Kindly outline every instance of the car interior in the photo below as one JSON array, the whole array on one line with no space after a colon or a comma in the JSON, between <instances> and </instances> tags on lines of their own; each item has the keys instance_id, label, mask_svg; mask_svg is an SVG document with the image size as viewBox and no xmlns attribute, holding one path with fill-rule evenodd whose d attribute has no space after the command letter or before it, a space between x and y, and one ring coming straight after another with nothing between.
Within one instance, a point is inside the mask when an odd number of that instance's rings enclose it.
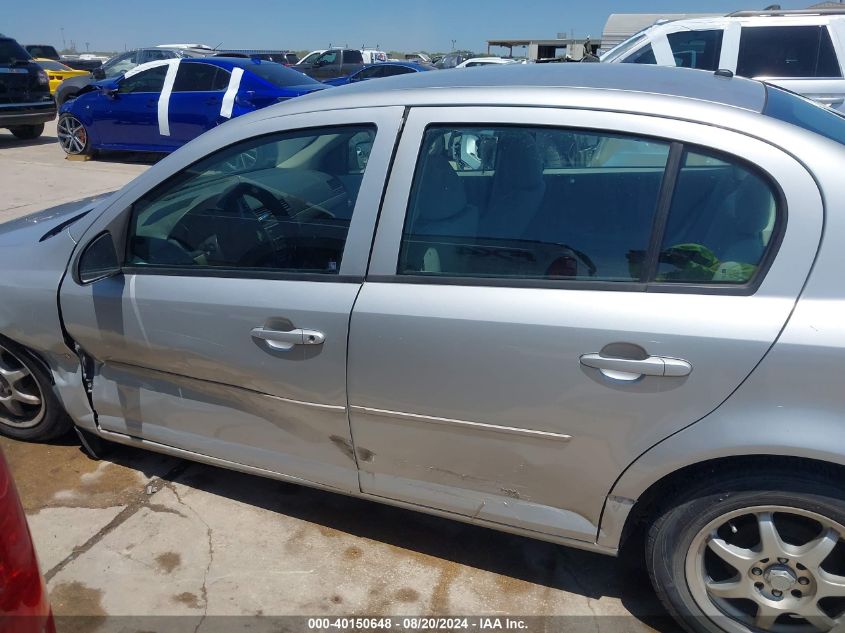
<instances>
[{"instance_id":1,"label":"car interior","mask_svg":"<svg viewBox=\"0 0 845 633\"><path fill-rule=\"evenodd\" d=\"M669 150L665 142L608 135L597 136L563 130L510 127L497 130L429 128L415 178L405 228L399 273L452 276L523 277L543 279L584 279L608 281L640 281ZM741 165L690 152L686 156L675 190L656 281L735 283L747 283L761 260L774 229L776 204L768 183Z\"/></svg>"},{"instance_id":2,"label":"car interior","mask_svg":"<svg viewBox=\"0 0 845 633\"><path fill-rule=\"evenodd\" d=\"M371 127L328 129L317 134L280 135L240 144L213 155L164 183L134 205L127 263L132 266L203 267L274 270L338 274L350 221L375 132Z\"/></svg>"}]
</instances>

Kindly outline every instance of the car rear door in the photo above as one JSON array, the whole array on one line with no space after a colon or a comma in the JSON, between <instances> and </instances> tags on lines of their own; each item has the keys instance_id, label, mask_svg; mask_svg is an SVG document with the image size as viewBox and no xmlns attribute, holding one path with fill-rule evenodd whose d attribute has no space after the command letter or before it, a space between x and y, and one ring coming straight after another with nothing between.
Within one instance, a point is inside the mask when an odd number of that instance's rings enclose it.
<instances>
[{"instance_id":1,"label":"car rear door","mask_svg":"<svg viewBox=\"0 0 845 633\"><path fill-rule=\"evenodd\" d=\"M169 116L171 137L174 144L181 145L191 140L226 119L221 116L224 95L229 84L230 72L216 65L195 61L180 63L170 97L168 112Z\"/></svg>"},{"instance_id":2,"label":"car rear door","mask_svg":"<svg viewBox=\"0 0 845 633\"><path fill-rule=\"evenodd\" d=\"M90 361L91 398L100 431L117 440L135 439L191 453L195 457L349 491L359 489L346 408L347 329L351 309L361 287L383 184L404 109L377 108L286 116L251 122L244 137L244 125L222 126L209 141L185 149L150 170L119 194L85 236L59 295L66 330ZM98 257L98 234L115 241L122 262L119 273L93 281L84 273ZM374 143L365 169L355 158L355 146L365 135Z\"/></svg>"},{"instance_id":3,"label":"car rear door","mask_svg":"<svg viewBox=\"0 0 845 633\"><path fill-rule=\"evenodd\" d=\"M352 314L349 356L350 419L359 459L361 490L375 495L450 511L470 518L578 540L595 541L603 502L616 477L643 451L714 410L741 384L772 345L789 316L812 263L822 230L822 204L814 180L794 159L764 142L728 130L654 117L574 110L466 107L413 109L405 126L382 209L368 275Z\"/></svg>"}]
</instances>

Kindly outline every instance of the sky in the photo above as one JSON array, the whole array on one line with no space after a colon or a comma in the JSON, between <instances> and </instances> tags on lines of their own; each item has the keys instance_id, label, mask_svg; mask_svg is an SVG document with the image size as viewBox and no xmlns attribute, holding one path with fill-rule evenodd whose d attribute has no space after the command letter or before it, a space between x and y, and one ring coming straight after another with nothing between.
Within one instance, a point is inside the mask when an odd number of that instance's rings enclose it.
<instances>
[{"instance_id":1,"label":"sky","mask_svg":"<svg viewBox=\"0 0 845 633\"><path fill-rule=\"evenodd\" d=\"M590 0L578 2L562 0L461 0L441 2L430 0L323 0L316 2L297 0L142 0L136 3L117 0L39 0L4 2L2 32L24 44L51 44L59 48L75 40L78 51L85 52L87 43L91 51L116 51L165 43L200 43L234 49L271 49L308 50L333 46L371 47L408 52L421 50L445 52L452 49L452 39L457 49L485 51L487 39L516 38L555 38L559 32L598 38L610 13L727 12L745 8L763 8L769 1L739 0ZM778 0L783 9L806 7L815 0Z\"/></svg>"}]
</instances>

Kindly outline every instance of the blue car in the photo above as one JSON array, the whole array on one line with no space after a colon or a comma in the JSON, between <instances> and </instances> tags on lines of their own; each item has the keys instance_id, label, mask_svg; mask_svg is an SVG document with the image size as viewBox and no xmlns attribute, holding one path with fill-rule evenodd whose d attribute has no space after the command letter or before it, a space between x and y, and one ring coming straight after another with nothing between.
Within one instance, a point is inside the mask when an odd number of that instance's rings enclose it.
<instances>
[{"instance_id":1,"label":"blue car","mask_svg":"<svg viewBox=\"0 0 845 633\"><path fill-rule=\"evenodd\" d=\"M157 60L134 68L119 77L93 83L61 107L58 125L58 136L61 147L67 154L84 155L100 149L157 152L171 152L204 132L229 119L264 107L325 88L324 84L277 63L245 58L206 57Z\"/></svg>"},{"instance_id":2,"label":"blue car","mask_svg":"<svg viewBox=\"0 0 845 633\"><path fill-rule=\"evenodd\" d=\"M325 85L338 86L345 85L371 79L387 77L425 71L436 70L434 66L425 63L407 62L382 62L365 66L364 68L346 77L341 77L324 81Z\"/></svg>"}]
</instances>

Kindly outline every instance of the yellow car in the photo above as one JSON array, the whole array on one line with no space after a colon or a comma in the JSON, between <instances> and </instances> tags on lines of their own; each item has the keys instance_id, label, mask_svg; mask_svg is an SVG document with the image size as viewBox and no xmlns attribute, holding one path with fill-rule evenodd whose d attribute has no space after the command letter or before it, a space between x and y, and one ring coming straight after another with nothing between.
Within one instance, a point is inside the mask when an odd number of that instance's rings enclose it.
<instances>
[{"instance_id":1,"label":"yellow car","mask_svg":"<svg viewBox=\"0 0 845 633\"><path fill-rule=\"evenodd\" d=\"M49 79L49 86L51 94L55 96L56 91L61 82L68 78L80 76L89 75L88 71L79 70L75 70L57 61L43 58L35 58L35 61L47 72Z\"/></svg>"}]
</instances>

